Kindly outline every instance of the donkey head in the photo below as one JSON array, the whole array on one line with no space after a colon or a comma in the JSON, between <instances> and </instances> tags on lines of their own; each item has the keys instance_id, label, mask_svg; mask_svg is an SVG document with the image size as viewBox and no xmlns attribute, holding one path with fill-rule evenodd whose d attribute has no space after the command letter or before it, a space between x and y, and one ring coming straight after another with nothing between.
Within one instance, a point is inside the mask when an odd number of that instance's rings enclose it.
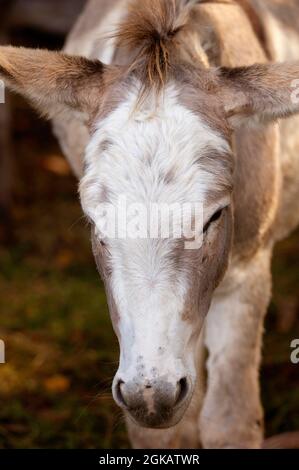
<instances>
[{"instance_id":1,"label":"donkey head","mask_svg":"<svg viewBox=\"0 0 299 470\"><path fill-rule=\"evenodd\" d=\"M174 60L166 75L163 67L165 50L158 49L159 61L137 61L135 68L105 66L100 62L53 52L0 47L0 76L9 87L27 97L39 111L51 118L60 113L74 113L85 122L90 132L90 142L86 150L84 174L80 184L82 207L92 224L92 245L97 264L105 283L112 321L120 343L120 364L113 383L113 394L116 401L140 425L152 427L169 427L178 422L183 415L191 399L196 380L196 342L214 291L226 271L232 242L233 222L232 192L234 188L233 170L234 162L231 139L234 128L251 120L256 122L271 121L298 112L299 106L291 82L299 76L299 64L260 65L239 69L210 69ZM172 227L180 227L179 236L172 236L171 228L167 236L161 236L162 216L158 218L157 231L153 236L149 233L151 224L141 227L154 203L170 208ZM157 53L157 36L145 51L148 58ZM190 210L189 204L199 204L202 210ZM107 225L116 229L112 234L107 234ZM188 216L191 221L188 231L184 231ZM148 80L147 89L144 93L145 76ZM155 78L162 79L157 88ZM136 212L145 217L136 219ZM140 100L140 87L144 96ZM127 211L124 219L124 206Z\"/></svg>"}]
</instances>

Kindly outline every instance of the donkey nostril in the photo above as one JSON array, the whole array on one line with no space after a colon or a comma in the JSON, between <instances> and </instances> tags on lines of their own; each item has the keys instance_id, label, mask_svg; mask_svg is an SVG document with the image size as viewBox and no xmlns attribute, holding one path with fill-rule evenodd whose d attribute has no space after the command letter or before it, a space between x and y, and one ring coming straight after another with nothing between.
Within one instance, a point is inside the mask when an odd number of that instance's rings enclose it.
<instances>
[{"instance_id":1,"label":"donkey nostril","mask_svg":"<svg viewBox=\"0 0 299 470\"><path fill-rule=\"evenodd\" d=\"M116 397L119 403L120 404L126 407L127 407L127 403L126 403L122 393L121 388L124 383L122 380L120 380L117 382L116 389Z\"/></svg>"},{"instance_id":2,"label":"donkey nostril","mask_svg":"<svg viewBox=\"0 0 299 470\"><path fill-rule=\"evenodd\" d=\"M180 379L177 384L177 393L176 397L175 406L179 405L185 398L187 396L188 390L188 382L186 377Z\"/></svg>"}]
</instances>

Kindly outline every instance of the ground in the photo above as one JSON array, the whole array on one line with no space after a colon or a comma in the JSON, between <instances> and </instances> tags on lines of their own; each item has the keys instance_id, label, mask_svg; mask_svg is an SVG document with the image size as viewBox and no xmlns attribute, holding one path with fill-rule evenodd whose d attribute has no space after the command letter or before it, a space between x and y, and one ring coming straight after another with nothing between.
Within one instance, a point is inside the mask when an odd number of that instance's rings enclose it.
<instances>
[{"instance_id":1,"label":"ground","mask_svg":"<svg viewBox=\"0 0 299 470\"><path fill-rule=\"evenodd\" d=\"M91 252L88 227L82 214L77 195L77 184L64 160L47 124L43 123L20 99L14 99L14 139L15 173L13 215L14 231L9 245L0 244L0 338L5 339L7 364L0 366L0 448L124 448L128 446L122 415L112 401L110 388L111 380L117 367L118 345L110 323L103 286L97 273ZM299 337L299 231L277 247L273 264L274 276L274 297L267 318L261 375L263 403L265 407L267 435L299 429L299 366L290 363L290 341Z\"/></svg>"}]
</instances>

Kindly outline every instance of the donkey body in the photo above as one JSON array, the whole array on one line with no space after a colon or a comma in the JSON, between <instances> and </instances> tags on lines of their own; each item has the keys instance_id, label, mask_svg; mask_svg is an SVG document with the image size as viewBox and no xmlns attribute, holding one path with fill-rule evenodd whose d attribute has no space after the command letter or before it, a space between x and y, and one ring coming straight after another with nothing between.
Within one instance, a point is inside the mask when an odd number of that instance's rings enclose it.
<instances>
[{"instance_id":1,"label":"donkey body","mask_svg":"<svg viewBox=\"0 0 299 470\"><path fill-rule=\"evenodd\" d=\"M299 3L261 0L226 2L211 1L207 2L159 0L129 4L128 0L91 0L70 35L65 48L67 55L51 57L48 53L0 48L0 72L12 87L26 96L53 119L55 131L75 173L81 180L80 190L83 208L92 219L91 207L96 200L112 198L119 191L124 192L134 201L139 197L144 201L158 184L153 171L163 172L162 190L154 196L184 200L201 193L208 208L205 216L206 240L201 256L184 254L171 246L157 247L150 253L148 244L106 245L93 232L93 247L97 263L106 285L113 323L121 344L121 362L113 386L114 398L126 411L129 434L134 447L170 448L175 447L236 448L240 447L259 448L263 441L263 414L260 401L259 370L264 317L271 297L271 256L275 242L288 235L299 224L299 124L297 99L291 99L293 82L299 77L298 62L270 66L268 62L299 61L299 25L293 23L299 12ZM28 62L34 65L33 73L44 63L51 63L45 70L42 84L39 77L27 78ZM144 263L148 253L150 261L158 259L153 275L149 276ZM187 271L192 268L186 278L193 278L186 288L175 273ZM145 95L140 111L135 108L140 82ZM152 290L150 307L145 298L145 276L148 290ZM117 263L123 264L124 271L110 276ZM152 110L153 94L159 96L164 98ZM144 154L138 161L131 158L136 149ZM102 79L103 62L111 66ZM64 86L56 99L55 91L60 82ZM119 67L130 74L124 78L118 74ZM43 95L50 89L53 95L49 102ZM195 170L196 152L200 163L200 171ZM76 85L69 91L65 91L75 77ZM281 117L289 118L278 124L272 122ZM130 82L132 70L136 73L135 80ZM225 109L226 117L222 119L220 109ZM120 22L116 35L110 34ZM101 108L94 103L100 96ZM138 313L144 303L144 316ZM169 290L162 292L162 283ZM202 269L194 274L198 264Z\"/></svg>"}]
</instances>

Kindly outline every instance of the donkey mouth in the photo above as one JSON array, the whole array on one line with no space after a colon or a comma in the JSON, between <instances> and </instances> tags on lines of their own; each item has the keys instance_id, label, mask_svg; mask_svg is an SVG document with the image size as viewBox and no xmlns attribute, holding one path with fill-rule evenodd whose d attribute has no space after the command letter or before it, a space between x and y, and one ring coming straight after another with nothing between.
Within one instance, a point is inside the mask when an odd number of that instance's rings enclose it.
<instances>
[{"instance_id":1,"label":"donkey mouth","mask_svg":"<svg viewBox=\"0 0 299 470\"><path fill-rule=\"evenodd\" d=\"M179 422L183 417L190 403L192 396L192 390L184 384L180 390L171 406L162 402L143 400L142 401L136 400L135 403L130 403L130 406L122 406L128 417L140 426L147 428L163 429L172 427L179 423Z\"/></svg>"},{"instance_id":2,"label":"donkey mouth","mask_svg":"<svg viewBox=\"0 0 299 470\"><path fill-rule=\"evenodd\" d=\"M178 410L169 409L165 408L155 413L153 412L148 413L142 409L131 409L127 410L127 414L129 418L135 422L136 424L145 428L166 429L174 426L180 422L183 417L187 407L186 405Z\"/></svg>"},{"instance_id":3,"label":"donkey mouth","mask_svg":"<svg viewBox=\"0 0 299 470\"><path fill-rule=\"evenodd\" d=\"M182 418L190 403L193 393L193 382L191 378L186 376L182 377L178 380L170 376L162 376L155 378L141 378L137 376L133 379L125 381L120 376L116 376L113 385L113 395L116 402L125 412L127 416L140 426L150 428L168 428L177 424Z\"/></svg>"}]
</instances>

